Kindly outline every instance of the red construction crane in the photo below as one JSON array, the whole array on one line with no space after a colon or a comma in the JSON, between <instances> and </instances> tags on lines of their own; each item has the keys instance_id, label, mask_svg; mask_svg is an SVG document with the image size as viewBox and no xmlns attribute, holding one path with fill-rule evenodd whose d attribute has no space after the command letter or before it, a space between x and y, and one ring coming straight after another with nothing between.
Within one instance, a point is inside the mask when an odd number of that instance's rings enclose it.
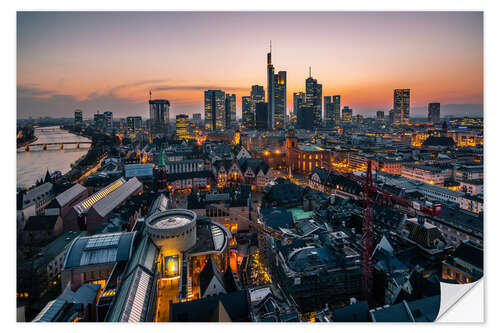
<instances>
[{"instance_id":1,"label":"red construction crane","mask_svg":"<svg viewBox=\"0 0 500 333\"><path fill-rule=\"evenodd\" d=\"M396 203L413 211L416 215L423 216L436 216L440 214L442 209L441 204L438 203L411 201L401 198L375 186L372 179L372 167L370 159L367 165L366 178L359 177L352 174L340 173L345 177L361 185L363 189L362 196L363 200L363 204L362 247L363 245L362 254L363 265L362 270L362 288L365 299L369 300L372 294L373 280L373 266L372 259L374 244L373 234L374 222L374 205L376 200L382 201L382 204L388 205Z\"/></svg>"}]
</instances>

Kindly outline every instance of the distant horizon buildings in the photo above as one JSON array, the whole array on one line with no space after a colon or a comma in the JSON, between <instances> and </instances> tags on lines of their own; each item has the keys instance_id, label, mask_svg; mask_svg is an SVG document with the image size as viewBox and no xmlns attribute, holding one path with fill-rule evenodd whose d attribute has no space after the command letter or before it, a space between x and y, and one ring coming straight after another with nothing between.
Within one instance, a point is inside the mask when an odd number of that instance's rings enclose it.
<instances>
[{"instance_id":1,"label":"distant horizon buildings","mask_svg":"<svg viewBox=\"0 0 500 333\"><path fill-rule=\"evenodd\" d=\"M77 127L81 128L83 123L83 119L82 110L78 109L77 108L74 112L74 126Z\"/></svg>"},{"instance_id":2,"label":"distant horizon buildings","mask_svg":"<svg viewBox=\"0 0 500 333\"><path fill-rule=\"evenodd\" d=\"M394 89L394 99L393 103L394 107L394 125L399 126L408 125L410 117L410 89Z\"/></svg>"},{"instance_id":3,"label":"distant horizon buildings","mask_svg":"<svg viewBox=\"0 0 500 333\"><path fill-rule=\"evenodd\" d=\"M428 120L435 124L435 125L440 123L440 103L435 102L433 103L429 103L428 106Z\"/></svg>"},{"instance_id":4,"label":"distant horizon buildings","mask_svg":"<svg viewBox=\"0 0 500 333\"><path fill-rule=\"evenodd\" d=\"M111 111L107 111L105 112L104 113L104 119L105 125L104 125L107 131L108 129L110 132L113 128L113 114Z\"/></svg>"}]
</instances>

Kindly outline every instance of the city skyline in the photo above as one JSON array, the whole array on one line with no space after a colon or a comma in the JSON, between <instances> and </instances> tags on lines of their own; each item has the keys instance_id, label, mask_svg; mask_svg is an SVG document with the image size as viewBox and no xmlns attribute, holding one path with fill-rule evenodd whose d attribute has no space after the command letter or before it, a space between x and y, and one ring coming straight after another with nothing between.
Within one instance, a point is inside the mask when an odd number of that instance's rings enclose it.
<instances>
[{"instance_id":1,"label":"city skyline","mask_svg":"<svg viewBox=\"0 0 500 333\"><path fill-rule=\"evenodd\" d=\"M300 12L178 13L110 13L18 12L17 85L18 117L60 116L81 108L86 119L98 111L112 111L117 118L134 115L147 116L150 88L154 99L168 99L171 104L171 119L178 114L203 113L203 91L219 89L236 96L237 117L241 119L241 97L250 95L251 85L266 85L265 55L269 50L269 39L273 41L273 66L287 72L287 114L293 110L293 93L304 91L304 81L308 76L308 67L312 66L312 75L323 87L323 95L341 95L343 106L348 105L355 113L374 117L377 110L389 111L392 107L393 89L411 88L410 117L425 117L428 103L441 102L441 115L482 115L483 101L483 21L481 12L417 12L413 13L351 12ZM317 34L307 34L302 27L307 23Z\"/></svg>"}]
</instances>

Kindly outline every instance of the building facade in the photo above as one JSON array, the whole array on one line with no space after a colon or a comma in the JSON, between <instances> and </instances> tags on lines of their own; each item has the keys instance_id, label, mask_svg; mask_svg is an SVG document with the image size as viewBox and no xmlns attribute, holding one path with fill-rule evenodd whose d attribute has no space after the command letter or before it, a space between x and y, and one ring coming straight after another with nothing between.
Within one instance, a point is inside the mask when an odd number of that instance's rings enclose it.
<instances>
[{"instance_id":1,"label":"building facade","mask_svg":"<svg viewBox=\"0 0 500 333\"><path fill-rule=\"evenodd\" d=\"M176 136L181 140L186 140L189 138L188 127L189 123L189 119L188 115L184 114L179 114L181 115L176 115Z\"/></svg>"},{"instance_id":2,"label":"building facade","mask_svg":"<svg viewBox=\"0 0 500 333\"><path fill-rule=\"evenodd\" d=\"M224 92L220 90L207 90L204 94L205 128L207 131L218 132L225 130L226 118L226 104L225 99L226 96Z\"/></svg>"},{"instance_id":3,"label":"building facade","mask_svg":"<svg viewBox=\"0 0 500 333\"><path fill-rule=\"evenodd\" d=\"M150 133L153 137L166 135L168 130L169 117L170 101L162 99L153 100L149 99L150 119Z\"/></svg>"},{"instance_id":4,"label":"building facade","mask_svg":"<svg viewBox=\"0 0 500 333\"><path fill-rule=\"evenodd\" d=\"M410 89L394 89L394 125L398 126L407 125L409 124L410 110Z\"/></svg>"}]
</instances>

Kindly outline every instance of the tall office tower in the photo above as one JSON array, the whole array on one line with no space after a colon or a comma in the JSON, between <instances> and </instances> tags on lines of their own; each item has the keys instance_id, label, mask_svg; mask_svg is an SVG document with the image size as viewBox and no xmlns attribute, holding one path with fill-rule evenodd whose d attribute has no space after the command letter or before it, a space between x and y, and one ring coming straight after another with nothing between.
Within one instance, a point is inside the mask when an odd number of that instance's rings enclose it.
<instances>
[{"instance_id":1,"label":"tall office tower","mask_svg":"<svg viewBox=\"0 0 500 333\"><path fill-rule=\"evenodd\" d=\"M348 106L344 106L344 107L342 110L342 123L345 124L351 124L352 122L352 108L351 110Z\"/></svg>"},{"instance_id":2,"label":"tall office tower","mask_svg":"<svg viewBox=\"0 0 500 333\"><path fill-rule=\"evenodd\" d=\"M394 89L394 125L398 126L407 125L409 124L410 108L410 89Z\"/></svg>"},{"instance_id":3,"label":"tall office tower","mask_svg":"<svg viewBox=\"0 0 500 333\"><path fill-rule=\"evenodd\" d=\"M379 111L376 112L376 116L377 122L382 123L384 122L384 111L379 110Z\"/></svg>"},{"instance_id":4,"label":"tall office tower","mask_svg":"<svg viewBox=\"0 0 500 333\"><path fill-rule=\"evenodd\" d=\"M193 116L193 123L198 126L201 125L201 119L202 121L201 113L194 113Z\"/></svg>"},{"instance_id":5,"label":"tall office tower","mask_svg":"<svg viewBox=\"0 0 500 333\"><path fill-rule=\"evenodd\" d=\"M389 122L392 126L394 123L395 116L394 113L394 109L391 109L389 112Z\"/></svg>"},{"instance_id":6,"label":"tall office tower","mask_svg":"<svg viewBox=\"0 0 500 333\"><path fill-rule=\"evenodd\" d=\"M321 127L322 123L322 85L317 83L317 80L312 78L311 73L311 69L309 75L309 76L306 80L306 90L305 103L305 107L312 108L313 116L313 128Z\"/></svg>"},{"instance_id":7,"label":"tall office tower","mask_svg":"<svg viewBox=\"0 0 500 333\"><path fill-rule=\"evenodd\" d=\"M275 83L274 66L272 65L271 52L271 44L270 46L270 51L267 55L267 102L268 110L267 114L268 118L267 123L272 125L274 125L275 105Z\"/></svg>"},{"instance_id":8,"label":"tall office tower","mask_svg":"<svg viewBox=\"0 0 500 333\"><path fill-rule=\"evenodd\" d=\"M340 107L341 97L340 95L335 95L333 96L332 97L332 102L334 111L334 115L333 119L336 126L340 126L341 124L341 111Z\"/></svg>"},{"instance_id":9,"label":"tall office tower","mask_svg":"<svg viewBox=\"0 0 500 333\"><path fill-rule=\"evenodd\" d=\"M226 100L224 91L219 90L208 90L204 92L205 123L205 129L208 131L214 131L219 132L225 129L226 118L225 101Z\"/></svg>"},{"instance_id":10,"label":"tall office tower","mask_svg":"<svg viewBox=\"0 0 500 333\"><path fill-rule=\"evenodd\" d=\"M293 101L294 105L293 110L294 115L298 116L299 111L301 107L305 104L305 93L303 92L298 92L293 94Z\"/></svg>"},{"instance_id":11,"label":"tall office tower","mask_svg":"<svg viewBox=\"0 0 500 333\"><path fill-rule=\"evenodd\" d=\"M251 92L250 96L253 102L256 103L265 102L265 91L263 86L257 85L253 85L251 88Z\"/></svg>"},{"instance_id":12,"label":"tall office tower","mask_svg":"<svg viewBox=\"0 0 500 333\"><path fill-rule=\"evenodd\" d=\"M236 123L236 95L234 94L226 94L225 107L225 128L229 129L232 125Z\"/></svg>"},{"instance_id":13,"label":"tall office tower","mask_svg":"<svg viewBox=\"0 0 500 333\"><path fill-rule=\"evenodd\" d=\"M82 110L78 109L74 111L74 126L81 129L83 122Z\"/></svg>"},{"instance_id":14,"label":"tall office tower","mask_svg":"<svg viewBox=\"0 0 500 333\"><path fill-rule=\"evenodd\" d=\"M428 106L428 120L430 121L434 124L439 124L440 122L440 103L429 103Z\"/></svg>"},{"instance_id":15,"label":"tall office tower","mask_svg":"<svg viewBox=\"0 0 500 333\"><path fill-rule=\"evenodd\" d=\"M101 114L100 115L99 110L97 114L94 114L94 123L96 128L102 130L105 128L105 119L104 114Z\"/></svg>"},{"instance_id":16,"label":"tall office tower","mask_svg":"<svg viewBox=\"0 0 500 333\"><path fill-rule=\"evenodd\" d=\"M152 100L151 97L151 91L150 94L149 106L150 114L150 136L163 136L168 134L169 115L170 101L162 99Z\"/></svg>"},{"instance_id":17,"label":"tall office tower","mask_svg":"<svg viewBox=\"0 0 500 333\"><path fill-rule=\"evenodd\" d=\"M248 129L250 128L254 128L255 126L255 104L252 100L252 96L243 96L242 99L242 114L243 126Z\"/></svg>"},{"instance_id":18,"label":"tall office tower","mask_svg":"<svg viewBox=\"0 0 500 333\"><path fill-rule=\"evenodd\" d=\"M279 71L274 77L274 88L275 100L274 105L275 109L274 120L274 124L273 128L277 129L281 129L285 128L286 104L286 71Z\"/></svg>"},{"instance_id":19,"label":"tall office tower","mask_svg":"<svg viewBox=\"0 0 500 333\"><path fill-rule=\"evenodd\" d=\"M112 130L113 128L113 113L110 111L106 111L105 113L104 111L105 128L108 130Z\"/></svg>"},{"instance_id":20,"label":"tall office tower","mask_svg":"<svg viewBox=\"0 0 500 333\"><path fill-rule=\"evenodd\" d=\"M127 124L127 134L131 137L133 137L142 130L142 117L140 116L130 116L126 118Z\"/></svg>"},{"instance_id":21,"label":"tall office tower","mask_svg":"<svg viewBox=\"0 0 500 333\"><path fill-rule=\"evenodd\" d=\"M337 96L326 96L324 97L324 101L325 117L326 127L331 129L332 128L337 125L340 125L340 96L336 95Z\"/></svg>"},{"instance_id":22,"label":"tall office tower","mask_svg":"<svg viewBox=\"0 0 500 333\"><path fill-rule=\"evenodd\" d=\"M363 122L363 116L358 114L358 115L353 116L352 118L354 123L358 124L362 124Z\"/></svg>"},{"instance_id":23,"label":"tall office tower","mask_svg":"<svg viewBox=\"0 0 500 333\"><path fill-rule=\"evenodd\" d=\"M261 102L255 104L256 112L255 117L256 115L256 128L259 129L265 130L270 128L268 121L269 121L269 117L268 115L269 109L267 103L263 103Z\"/></svg>"},{"instance_id":24,"label":"tall office tower","mask_svg":"<svg viewBox=\"0 0 500 333\"><path fill-rule=\"evenodd\" d=\"M188 129L189 119L188 115L184 114L179 114L181 115L176 115L176 136L181 140L187 140L188 138Z\"/></svg>"}]
</instances>

